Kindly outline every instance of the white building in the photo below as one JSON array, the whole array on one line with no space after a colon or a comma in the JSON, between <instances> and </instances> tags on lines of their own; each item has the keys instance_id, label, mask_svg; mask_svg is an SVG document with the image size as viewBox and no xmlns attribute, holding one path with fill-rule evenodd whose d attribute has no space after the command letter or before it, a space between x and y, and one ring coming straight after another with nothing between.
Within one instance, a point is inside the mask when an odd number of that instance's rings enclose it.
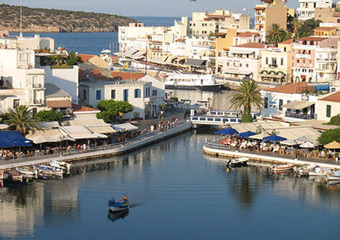
<instances>
[{"instance_id":1,"label":"white building","mask_svg":"<svg viewBox=\"0 0 340 240\"><path fill-rule=\"evenodd\" d=\"M289 120L299 120L316 119L316 115L318 104L317 100L318 96L305 93L313 91L313 87L305 82L298 82L267 89L260 92L264 100L264 104L262 112L262 117L267 117L271 116L283 118Z\"/></svg>"},{"instance_id":2,"label":"white building","mask_svg":"<svg viewBox=\"0 0 340 240\"><path fill-rule=\"evenodd\" d=\"M220 52L216 62L217 68L218 73L226 77L230 77L234 78L241 79L245 77L250 77L256 81L260 79L261 57L261 52L267 49L267 45L265 44L252 42L236 46L230 47L229 51L225 50Z\"/></svg>"},{"instance_id":3,"label":"white building","mask_svg":"<svg viewBox=\"0 0 340 240\"><path fill-rule=\"evenodd\" d=\"M53 38L43 37L43 38L36 34L34 37L21 37L17 36L11 37L6 37L0 38L0 48L16 48L33 50L38 49L49 49L53 51L54 49L54 40Z\"/></svg>"},{"instance_id":4,"label":"white building","mask_svg":"<svg viewBox=\"0 0 340 240\"><path fill-rule=\"evenodd\" d=\"M33 50L5 49L0 49L0 79L1 77L0 86L0 112L4 113L10 109L18 105L26 105L31 107L35 112L44 105L44 92L45 74L44 70L35 68L35 59Z\"/></svg>"},{"instance_id":5,"label":"white building","mask_svg":"<svg viewBox=\"0 0 340 240\"><path fill-rule=\"evenodd\" d=\"M332 8L332 0L299 0L299 7L296 11L298 19L304 21L315 17L314 15L316 7L317 8Z\"/></svg>"},{"instance_id":6,"label":"white building","mask_svg":"<svg viewBox=\"0 0 340 240\"><path fill-rule=\"evenodd\" d=\"M97 106L99 101L111 99L118 101L125 101L130 103L134 107L133 111L123 115L123 119L142 119L155 117L160 113L161 109L160 105L164 104L164 85L157 80L149 76L147 76L137 81L133 80L119 81L106 81L82 82L79 86L79 98L80 96L79 104L86 105Z\"/></svg>"}]
</instances>

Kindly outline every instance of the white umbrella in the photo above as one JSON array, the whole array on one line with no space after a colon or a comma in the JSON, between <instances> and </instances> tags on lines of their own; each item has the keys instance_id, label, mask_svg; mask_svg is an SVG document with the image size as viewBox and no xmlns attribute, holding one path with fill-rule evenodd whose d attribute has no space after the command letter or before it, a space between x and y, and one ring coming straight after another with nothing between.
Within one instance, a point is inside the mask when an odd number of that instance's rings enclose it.
<instances>
[{"instance_id":1,"label":"white umbrella","mask_svg":"<svg viewBox=\"0 0 340 240\"><path fill-rule=\"evenodd\" d=\"M287 140L281 141L280 143L284 145L294 146L298 144L296 141L297 140L289 139Z\"/></svg>"},{"instance_id":2,"label":"white umbrella","mask_svg":"<svg viewBox=\"0 0 340 240\"><path fill-rule=\"evenodd\" d=\"M309 142L305 142L300 145L299 146L303 148L314 148L315 146L313 143Z\"/></svg>"}]
</instances>

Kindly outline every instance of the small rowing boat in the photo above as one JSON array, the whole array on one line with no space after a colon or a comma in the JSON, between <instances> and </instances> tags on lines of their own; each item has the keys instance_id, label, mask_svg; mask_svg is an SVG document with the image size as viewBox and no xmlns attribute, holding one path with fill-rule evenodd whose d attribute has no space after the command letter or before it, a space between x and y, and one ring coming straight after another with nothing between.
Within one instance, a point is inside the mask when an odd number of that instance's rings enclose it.
<instances>
[{"instance_id":1,"label":"small rowing boat","mask_svg":"<svg viewBox=\"0 0 340 240\"><path fill-rule=\"evenodd\" d=\"M116 201L113 197L108 203L109 210L113 212L122 211L129 209L129 204L128 200L118 201Z\"/></svg>"},{"instance_id":2,"label":"small rowing boat","mask_svg":"<svg viewBox=\"0 0 340 240\"><path fill-rule=\"evenodd\" d=\"M287 171L289 170L289 171L293 169L294 165L292 164L285 164L287 165L283 165L273 166L271 169L271 170L276 172L277 171L281 171L279 172L283 171Z\"/></svg>"}]
</instances>

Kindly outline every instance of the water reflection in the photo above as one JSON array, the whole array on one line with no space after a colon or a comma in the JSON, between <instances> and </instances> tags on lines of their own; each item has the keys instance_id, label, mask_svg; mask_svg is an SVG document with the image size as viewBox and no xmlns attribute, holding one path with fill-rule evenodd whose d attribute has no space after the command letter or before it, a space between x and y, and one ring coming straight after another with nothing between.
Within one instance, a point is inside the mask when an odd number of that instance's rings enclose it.
<instances>
[{"instance_id":1,"label":"water reflection","mask_svg":"<svg viewBox=\"0 0 340 240\"><path fill-rule=\"evenodd\" d=\"M119 219L123 219L127 217L129 214L129 209L126 210L117 212L108 211L108 218L113 222Z\"/></svg>"}]
</instances>

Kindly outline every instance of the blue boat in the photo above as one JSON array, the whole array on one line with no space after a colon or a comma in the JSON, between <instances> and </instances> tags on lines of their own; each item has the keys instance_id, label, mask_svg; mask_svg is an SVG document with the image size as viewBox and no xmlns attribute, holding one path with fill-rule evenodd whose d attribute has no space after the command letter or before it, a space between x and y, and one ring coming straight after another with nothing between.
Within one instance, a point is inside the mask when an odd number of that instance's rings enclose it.
<instances>
[{"instance_id":1,"label":"blue boat","mask_svg":"<svg viewBox=\"0 0 340 240\"><path fill-rule=\"evenodd\" d=\"M128 200L120 201L116 201L113 197L108 203L109 210L113 212L122 211L129 209L129 204Z\"/></svg>"}]
</instances>

